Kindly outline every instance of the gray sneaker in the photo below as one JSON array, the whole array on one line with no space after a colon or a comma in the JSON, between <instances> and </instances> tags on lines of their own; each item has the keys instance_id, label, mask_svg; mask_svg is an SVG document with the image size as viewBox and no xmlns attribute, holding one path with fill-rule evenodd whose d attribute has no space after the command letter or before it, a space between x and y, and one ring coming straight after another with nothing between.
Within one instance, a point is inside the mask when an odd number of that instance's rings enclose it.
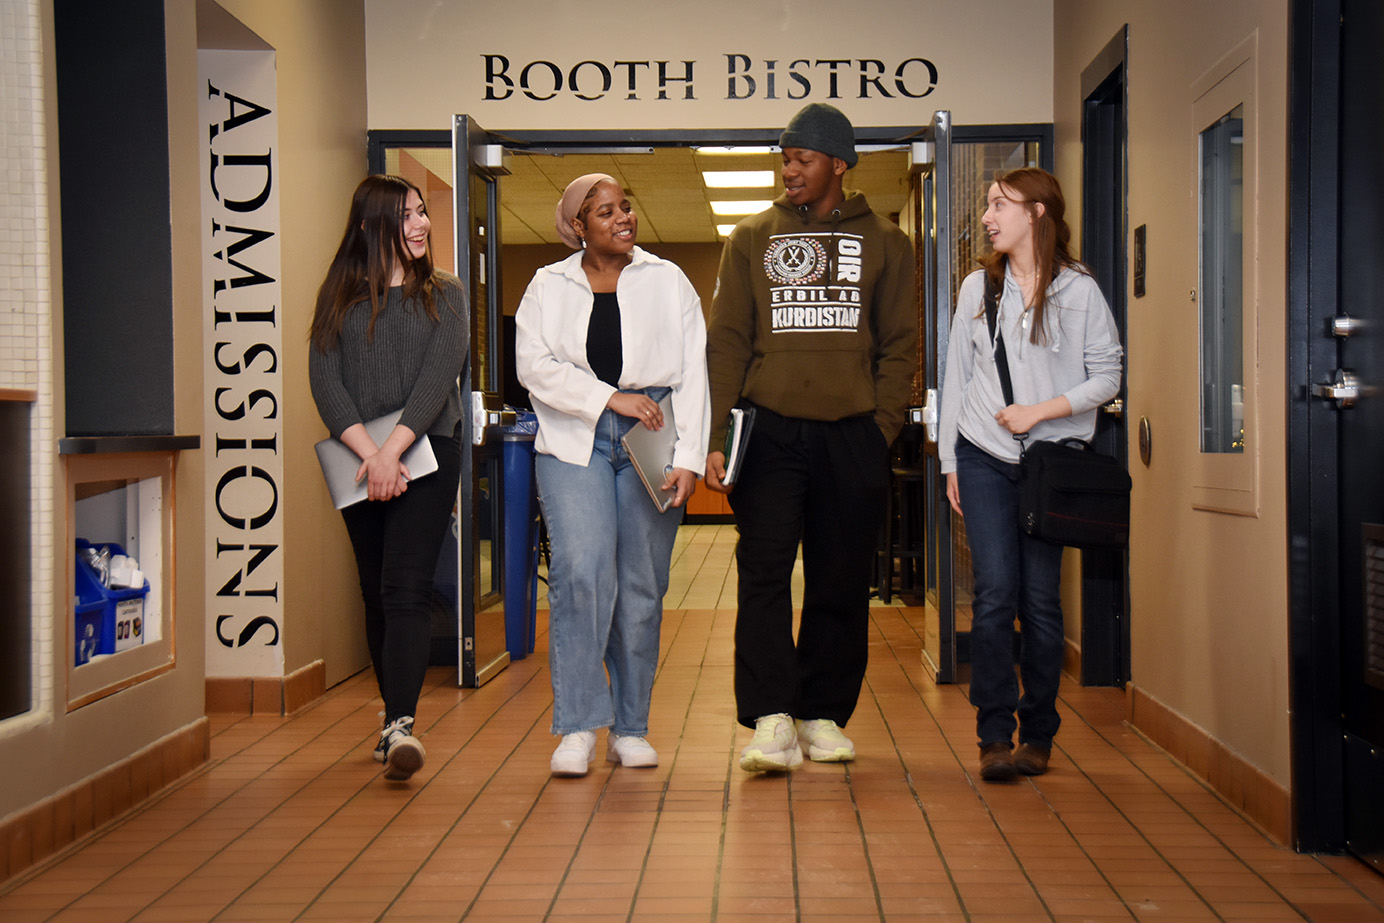
<instances>
[{"instance_id":1,"label":"gray sneaker","mask_svg":"<svg viewBox=\"0 0 1384 923\"><path fill-rule=\"evenodd\" d=\"M743 770L750 772L783 771L794 769L802 764L802 755L793 719L786 714L780 713L757 718L754 738L742 751L739 764Z\"/></svg>"},{"instance_id":2,"label":"gray sneaker","mask_svg":"<svg viewBox=\"0 0 1384 923\"><path fill-rule=\"evenodd\" d=\"M414 720L412 716L404 716L387 725L381 733L381 739L384 750L384 778L393 781L403 781L408 779L424 765L425 751L421 742L412 735Z\"/></svg>"}]
</instances>

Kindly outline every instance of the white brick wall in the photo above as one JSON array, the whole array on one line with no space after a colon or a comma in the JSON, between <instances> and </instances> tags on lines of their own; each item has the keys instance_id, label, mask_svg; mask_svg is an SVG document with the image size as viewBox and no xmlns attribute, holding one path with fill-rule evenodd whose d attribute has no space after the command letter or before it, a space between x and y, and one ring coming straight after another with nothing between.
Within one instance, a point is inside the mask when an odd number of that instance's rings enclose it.
<instances>
[{"instance_id":1,"label":"white brick wall","mask_svg":"<svg viewBox=\"0 0 1384 923\"><path fill-rule=\"evenodd\" d=\"M34 390L38 396L31 413L31 573L32 589L34 708L29 714L0 723L0 738L13 728L49 719L52 707L55 621L51 593L55 564L50 553L57 513L54 482L56 442L54 429L52 327L53 313L50 288L49 217L43 54L39 0L0 0L0 388Z\"/></svg>"}]
</instances>

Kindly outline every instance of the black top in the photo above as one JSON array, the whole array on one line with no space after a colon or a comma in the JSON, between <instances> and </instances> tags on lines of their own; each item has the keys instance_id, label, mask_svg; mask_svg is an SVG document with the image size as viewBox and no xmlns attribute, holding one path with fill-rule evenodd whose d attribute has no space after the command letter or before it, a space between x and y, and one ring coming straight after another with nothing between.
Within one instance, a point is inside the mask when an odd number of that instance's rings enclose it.
<instances>
[{"instance_id":1,"label":"black top","mask_svg":"<svg viewBox=\"0 0 1384 923\"><path fill-rule=\"evenodd\" d=\"M616 292L596 292L587 333L587 359L593 371L599 379L613 387L618 388L623 365L623 356L619 305Z\"/></svg>"}]
</instances>

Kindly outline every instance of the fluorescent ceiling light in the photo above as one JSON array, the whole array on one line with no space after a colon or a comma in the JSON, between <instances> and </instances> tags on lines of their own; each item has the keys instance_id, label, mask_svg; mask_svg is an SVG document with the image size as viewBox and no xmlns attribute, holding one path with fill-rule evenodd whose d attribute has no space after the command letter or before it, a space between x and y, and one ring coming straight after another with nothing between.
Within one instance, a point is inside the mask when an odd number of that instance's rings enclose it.
<instances>
[{"instance_id":1,"label":"fluorescent ceiling light","mask_svg":"<svg viewBox=\"0 0 1384 923\"><path fill-rule=\"evenodd\" d=\"M728 237L737 225L735 224L717 224L716 228L718 235L722 237Z\"/></svg>"},{"instance_id":2,"label":"fluorescent ceiling light","mask_svg":"<svg viewBox=\"0 0 1384 923\"><path fill-rule=\"evenodd\" d=\"M736 201L711 201L710 204L713 214L720 215L747 215L754 214L769 208L772 204L771 200L740 200Z\"/></svg>"},{"instance_id":3,"label":"fluorescent ceiling light","mask_svg":"<svg viewBox=\"0 0 1384 923\"><path fill-rule=\"evenodd\" d=\"M778 146L774 145L764 146L693 146L693 150L702 154L722 154L741 155L772 154L780 152Z\"/></svg>"},{"instance_id":4,"label":"fluorescent ceiling light","mask_svg":"<svg viewBox=\"0 0 1384 923\"><path fill-rule=\"evenodd\" d=\"M711 171L702 171L705 185L710 188L756 188L763 187L772 188L775 184L775 172L771 170Z\"/></svg>"}]
</instances>

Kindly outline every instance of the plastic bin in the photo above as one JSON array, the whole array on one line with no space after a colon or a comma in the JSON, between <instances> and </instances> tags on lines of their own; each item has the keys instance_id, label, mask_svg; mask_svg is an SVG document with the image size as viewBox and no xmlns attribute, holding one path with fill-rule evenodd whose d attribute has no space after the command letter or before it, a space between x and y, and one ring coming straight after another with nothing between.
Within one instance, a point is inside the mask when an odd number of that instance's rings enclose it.
<instances>
[{"instance_id":1,"label":"plastic bin","mask_svg":"<svg viewBox=\"0 0 1384 923\"><path fill-rule=\"evenodd\" d=\"M103 586L95 572L82 556L79 549L94 547L108 547L113 555L126 553L122 547L114 543L101 543L95 546L80 538L76 542L74 637L74 661L77 666L87 663L93 656L116 653L142 644L144 640L145 601L150 588L146 579L142 588L113 589Z\"/></svg>"},{"instance_id":2,"label":"plastic bin","mask_svg":"<svg viewBox=\"0 0 1384 923\"><path fill-rule=\"evenodd\" d=\"M504 575L506 646L512 660L524 659L535 648L537 579L536 552L538 529L534 467L534 441L537 430L536 416L530 412L520 413L514 425L498 427L503 439L502 456L504 471Z\"/></svg>"}]
</instances>

